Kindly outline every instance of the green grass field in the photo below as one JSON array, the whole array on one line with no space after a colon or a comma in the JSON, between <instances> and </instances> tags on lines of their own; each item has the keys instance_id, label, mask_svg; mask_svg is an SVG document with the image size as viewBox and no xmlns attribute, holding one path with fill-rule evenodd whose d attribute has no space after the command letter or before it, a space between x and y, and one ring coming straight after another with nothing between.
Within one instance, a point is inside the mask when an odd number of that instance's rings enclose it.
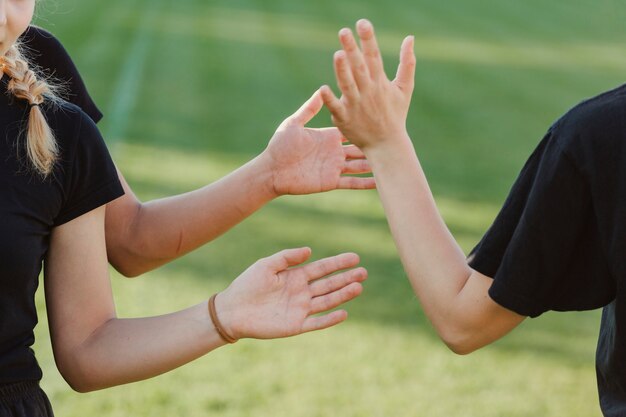
<instances>
[{"instance_id":1,"label":"green grass field","mask_svg":"<svg viewBox=\"0 0 626 417\"><path fill-rule=\"evenodd\" d=\"M394 72L401 37L415 33L418 71L409 128L443 214L465 250L469 251L492 221L520 167L552 121L577 102L623 82L626 71L625 26L626 11L619 0L453 0L343 1L229 0L45 0L40 3L38 23L56 33L73 55L105 117L100 125L114 158L139 196L145 200L187 191L219 178L260 152L278 124L323 83L334 85L331 58L337 47L336 30L366 16L376 24L389 74ZM570 417L599 415L594 368L594 353L600 312L547 314L526 323L499 342L467 357L456 357L441 344L420 309L404 275L375 192L338 192L315 196L285 197L273 202L221 239L166 267L131 281L112 273L119 316L128 317L166 313L199 302L225 286L255 260L286 247L310 245L316 258L344 251L357 251L371 274L362 296L348 306L350 320L335 329L276 342L245 340L153 380L89 394L74 394L58 374L52 357L41 293L38 299L41 313L35 348L45 373L43 384L60 416L187 416L355 417L359 416ZM319 127L330 122L326 112L313 123Z\"/></svg>"}]
</instances>

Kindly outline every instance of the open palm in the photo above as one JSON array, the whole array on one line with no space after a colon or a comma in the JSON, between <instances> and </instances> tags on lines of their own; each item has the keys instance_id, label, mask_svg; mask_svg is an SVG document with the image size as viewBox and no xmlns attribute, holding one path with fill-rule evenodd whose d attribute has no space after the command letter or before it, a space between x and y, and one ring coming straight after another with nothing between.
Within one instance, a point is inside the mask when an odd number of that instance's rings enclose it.
<instances>
[{"instance_id":1,"label":"open palm","mask_svg":"<svg viewBox=\"0 0 626 417\"><path fill-rule=\"evenodd\" d=\"M319 90L295 113L280 125L264 152L271 162L274 190L278 195L291 194L307 194L340 189L375 189L374 179L349 176L343 174L358 174L371 172L370 166L361 150L354 145L343 145L345 139L337 128L306 128L305 126L322 108L323 103Z\"/></svg>"},{"instance_id":2,"label":"open palm","mask_svg":"<svg viewBox=\"0 0 626 417\"><path fill-rule=\"evenodd\" d=\"M367 278L367 271L362 268L353 268L359 263L359 257L352 253L346 253L302 265L311 255L309 247L285 250L258 261L241 274L229 287L217 297L216 306L222 322L232 338L252 338L265 339L291 336L336 325L346 319L347 313L343 310L338 310L322 315L317 315L335 308L359 295L362 290L361 282Z\"/></svg>"}]
</instances>

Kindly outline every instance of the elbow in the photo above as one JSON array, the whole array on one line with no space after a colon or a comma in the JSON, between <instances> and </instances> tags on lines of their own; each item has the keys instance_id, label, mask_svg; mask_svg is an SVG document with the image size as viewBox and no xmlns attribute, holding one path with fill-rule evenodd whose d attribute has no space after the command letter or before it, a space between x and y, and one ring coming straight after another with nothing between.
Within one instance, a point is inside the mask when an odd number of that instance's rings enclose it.
<instances>
[{"instance_id":1,"label":"elbow","mask_svg":"<svg viewBox=\"0 0 626 417\"><path fill-rule=\"evenodd\" d=\"M454 353L458 355L467 355L477 350L479 347L472 346L471 344L467 344L457 341L443 340L446 346Z\"/></svg>"},{"instance_id":2,"label":"elbow","mask_svg":"<svg viewBox=\"0 0 626 417\"><path fill-rule=\"evenodd\" d=\"M481 348L486 345L481 340L479 332L468 330L461 330L457 328L451 328L449 327L445 329L439 329L438 333L444 344L454 353L458 355L467 355Z\"/></svg>"},{"instance_id":3,"label":"elbow","mask_svg":"<svg viewBox=\"0 0 626 417\"><path fill-rule=\"evenodd\" d=\"M149 245L135 240L118 241L114 242L107 242L107 249L108 261L113 268L122 275L127 278L135 278L155 268L158 264L154 259L150 259L141 254L149 253Z\"/></svg>"},{"instance_id":4,"label":"elbow","mask_svg":"<svg viewBox=\"0 0 626 417\"><path fill-rule=\"evenodd\" d=\"M135 278L160 266L179 256L179 252L174 252L160 242L151 241L144 237L136 235L134 237L123 240L115 240L111 239L107 241L107 253L109 263L123 276L129 278Z\"/></svg>"},{"instance_id":5,"label":"elbow","mask_svg":"<svg viewBox=\"0 0 626 417\"><path fill-rule=\"evenodd\" d=\"M73 347L55 348L53 339L53 348L54 356L58 371L73 391L80 393L86 393L106 388L109 386L107 381L109 377L107 369L107 365L102 363L94 357L84 345Z\"/></svg>"},{"instance_id":6,"label":"elbow","mask_svg":"<svg viewBox=\"0 0 626 417\"><path fill-rule=\"evenodd\" d=\"M140 266L142 263L136 254L136 252L133 248L132 243L128 239L122 240L107 236L107 256L109 264L118 272L125 277L129 278L133 278L138 276L145 272Z\"/></svg>"},{"instance_id":7,"label":"elbow","mask_svg":"<svg viewBox=\"0 0 626 417\"><path fill-rule=\"evenodd\" d=\"M97 389L93 388L88 384L82 383L78 381L74 381L64 377L65 380L72 390L78 393L88 393L96 390Z\"/></svg>"},{"instance_id":8,"label":"elbow","mask_svg":"<svg viewBox=\"0 0 626 417\"><path fill-rule=\"evenodd\" d=\"M109 262L114 269L123 276L127 278L133 278L137 277L141 275L149 270L148 268L142 268L140 262L133 262L129 260L124 259L122 260L114 256L109 256Z\"/></svg>"},{"instance_id":9,"label":"elbow","mask_svg":"<svg viewBox=\"0 0 626 417\"><path fill-rule=\"evenodd\" d=\"M98 385L95 383L87 381L81 381L71 382L66 379L66 381L72 390L78 393L88 393L96 391L101 390L108 387Z\"/></svg>"},{"instance_id":10,"label":"elbow","mask_svg":"<svg viewBox=\"0 0 626 417\"><path fill-rule=\"evenodd\" d=\"M85 393L103 389L117 384L115 377L115 356L102 347L102 341L107 339L108 329L111 324L117 321L115 314L111 312L108 317L103 317L101 322L89 330L89 335L82 337L75 337L75 333L66 328L66 333L58 332L52 332L52 344L54 357L57 368L62 377L73 390L79 393Z\"/></svg>"},{"instance_id":11,"label":"elbow","mask_svg":"<svg viewBox=\"0 0 626 417\"><path fill-rule=\"evenodd\" d=\"M126 215L130 219L114 221L111 219L107 218L106 239L107 254L109 264L115 268L115 270L125 277L130 278L136 277L154 268L144 254L151 253L151 242L140 233L137 226L143 207L141 203L137 202L133 207L132 216Z\"/></svg>"},{"instance_id":12,"label":"elbow","mask_svg":"<svg viewBox=\"0 0 626 417\"><path fill-rule=\"evenodd\" d=\"M76 361L72 361L72 363L64 363L58 362L57 364L60 374L73 391L80 393L86 393L101 389L96 384L95 378L89 378L89 372Z\"/></svg>"}]
</instances>

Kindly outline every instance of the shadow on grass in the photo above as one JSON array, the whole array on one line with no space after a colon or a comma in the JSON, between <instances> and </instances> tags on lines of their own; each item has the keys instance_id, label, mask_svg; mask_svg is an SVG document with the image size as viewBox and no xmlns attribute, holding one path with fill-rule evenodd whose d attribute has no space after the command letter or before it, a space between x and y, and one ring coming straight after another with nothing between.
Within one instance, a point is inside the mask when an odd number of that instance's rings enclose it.
<instances>
[{"instance_id":1,"label":"shadow on grass","mask_svg":"<svg viewBox=\"0 0 626 417\"><path fill-rule=\"evenodd\" d=\"M289 247L310 246L314 251L313 260L343 252L355 250L361 257L361 265L368 269L369 275L363 295L347 305L351 321L388 327L399 327L408 332L418 332L424 337L434 340L439 339L424 314L409 284L398 257L384 218L365 215L328 212L312 206L293 206L278 199L219 239L165 267L164 273L170 272L197 282L206 282L223 287L258 259ZM588 366L592 360L599 317L597 312L581 313L551 313L534 320L527 320L519 329L489 348L499 352L549 357L570 367ZM454 234L480 238L476 229L453 224L451 228ZM177 192L145 181L138 184L146 192Z\"/></svg>"}]
</instances>

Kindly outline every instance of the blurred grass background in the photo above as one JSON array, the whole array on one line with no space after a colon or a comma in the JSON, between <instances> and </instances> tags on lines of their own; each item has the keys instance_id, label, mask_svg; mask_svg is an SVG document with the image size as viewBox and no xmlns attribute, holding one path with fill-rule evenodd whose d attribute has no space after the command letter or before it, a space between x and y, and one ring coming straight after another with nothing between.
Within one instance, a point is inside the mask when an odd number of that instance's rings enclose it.
<instances>
[{"instance_id":1,"label":"blurred grass background","mask_svg":"<svg viewBox=\"0 0 626 417\"><path fill-rule=\"evenodd\" d=\"M389 75L394 74L399 44L405 34L415 34L418 71L409 128L445 219L467 252L491 223L523 163L552 121L580 100L621 84L626 71L625 10L622 0L449 0L343 1L231 0L46 0L39 3L37 23L55 33L74 57L94 98L106 115L100 125L115 159L136 193L145 200L191 190L223 176L262 150L278 124L323 83L334 85L331 58L337 47L336 31L364 16L376 24ZM196 362L152 380L89 394L74 394L56 371L50 347L41 293L37 300L42 313L35 348L45 373L43 384L60 416L288 416L292 417L423 416L599 416L593 360L600 312L548 314L526 322L505 339L465 358L452 355L439 341L419 307L402 270L375 192L340 191L317 196L285 197L273 202L228 234L179 261L132 281L112 273L119 316L128 317L166 313L199 302L222 288L257 259L286 247L309 245L317 258L345 251L357 251L371 274L364 294L348 306L350 320L335 329L278 341L244 341L210 354ZM331 123L326 112L312 123L318 127Z\"/></svg>"}]
</instances>

